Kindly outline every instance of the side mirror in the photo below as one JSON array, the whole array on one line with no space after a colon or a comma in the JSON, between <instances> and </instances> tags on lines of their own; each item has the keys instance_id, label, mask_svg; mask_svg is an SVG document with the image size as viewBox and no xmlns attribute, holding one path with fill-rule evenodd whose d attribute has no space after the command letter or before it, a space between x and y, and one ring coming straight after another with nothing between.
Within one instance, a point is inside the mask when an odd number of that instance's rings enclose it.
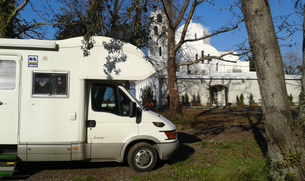
<instances>
[{"instance_id":1,"label":"side mirror","mask_svg":"<svg viewBox=\"0 0 305 181\"><path fill-rule=\"evenodd\" d=\"M137 106L135 102L130 102L129 117L136 117L137 110Z\"/></svg>"}]
</instances>

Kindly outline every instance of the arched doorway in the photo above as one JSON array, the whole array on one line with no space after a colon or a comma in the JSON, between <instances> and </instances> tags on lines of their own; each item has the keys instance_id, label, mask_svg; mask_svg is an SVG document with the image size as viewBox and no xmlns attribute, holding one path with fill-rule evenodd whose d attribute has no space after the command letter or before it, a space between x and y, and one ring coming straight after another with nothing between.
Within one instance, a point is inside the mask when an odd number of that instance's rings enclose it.
<instances>
[{"instance_id":1,"label":"arched doorway","mask_svg":"<svg viewBox=\"0 0 305 181\"><path fill-rule=\"evenodd\" d=\"M212 87L210 91L211 99L211 105L218 105L218 91L216 87Z\"/></svg>"},{"instance_id":2,"label":"arched doorway","mask_svg":"<svg viewBox=\"0 0 305 181\"><path fill-rule=\"evenodd\" d=\"M211 85L209 88L210 101L211 105L216 106L227 106L228 100L228 88L226 86L218 84L219 85Z\"/></svg>"}]
</instances>

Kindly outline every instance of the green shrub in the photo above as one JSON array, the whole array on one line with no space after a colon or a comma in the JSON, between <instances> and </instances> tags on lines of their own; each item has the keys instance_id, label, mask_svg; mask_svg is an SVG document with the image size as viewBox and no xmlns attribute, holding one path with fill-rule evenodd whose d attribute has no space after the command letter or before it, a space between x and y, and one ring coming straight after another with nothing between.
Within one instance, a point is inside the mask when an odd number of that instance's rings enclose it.
<instances>
[{"instance_id":1,"label":"green shrub","mask_svg":"<svg viewBox=\"0 0 305 181\"><path fill-rule=\"evenodd\" d=\"M251 94L250 92L249 100L249 104L254 103L255 103L253 96L252 92Z\"/></svg>"},{"instance_id":2,"label":"green shrub","mask_svg":"<svg viewBox=\"0 0 305 181\"><path fill-rule=\"evenodd\" d=\"M200 103L201 102L201 98L199 94L199 91L197 94L197 97L194 93L192 96L192 103Z\"/></svg>"},{"instance_id":3,"label":"green shrub","mask_svg":"<svg viewBox=\"0 0 305 181\"><path fill-rule=\"evenodd\" d=\"M185 96L185 104L189 104L189 98L187 92L186 92L184 96Z\"/></svg>"},{"instance_id":4,"label":"green shrub","mask_svg":"<svg viewBox=\"0 0 305 181\"><path fill-rule=\"evenodd\" d=\"M153 96L153 92L151 88L152 87L146 87L146 88L142 90L142 94L141 97L143 105L145 103L149 103L154 102Z\"/></svg>"},{"instance_id":5,"label":"green shrub","mask_svg":"<svg viewBox=\"0 0 305 181\"><path fill-rule=\"evenodd\" d=\"M291 93L290 92L290 96L289 94L288 97L289 103L293 103L293 97Z\"/></svg>"},{"instance_id":6,"label":"green shrub","mask_svg":"<svg viewBox=\"0 0 305 181\"><path fill-rule=\"evenodd\" d=\"M236 99L236 103L239 104L240 102L239 96L237 94Z\"/></svg>"},{"instance_id":7,"label":"green shrub","mask_svg":"<svg viewBox=\"0 0 305 181\"><path fill-rule=\"evenodd\" d=\"M192 96L192 103L197 103L196 97L194 93Z\"/></svg>"},{"instance_id":8,"label":"green shrub","mask_svg":"<svg viewBox=\"0 0 305 181\"><path fill-rule=\"evenodd\" d=\"M241 92L240 97L240 103L244 103L244 96Z\"/></svg>"},{"instance_id":9,"label":"green shrub","mask_svg":"<svg viewBox=\"0 0 305 181\"><path fill-rule=\"evenodd\" d=\"M201 98L199 94L199 91L197 94L197 103L201 103Z\"/></svg>"}]
</instances>

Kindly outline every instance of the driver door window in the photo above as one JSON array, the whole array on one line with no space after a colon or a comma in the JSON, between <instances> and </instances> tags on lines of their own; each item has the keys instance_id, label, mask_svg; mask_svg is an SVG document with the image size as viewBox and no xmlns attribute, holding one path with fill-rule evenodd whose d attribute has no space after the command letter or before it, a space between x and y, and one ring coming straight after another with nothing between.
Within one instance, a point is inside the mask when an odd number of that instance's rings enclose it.
<instances>
[{"instance_id":1,"label":"driver door window","mask_svg":"<svg viewBox=\"0 0 305 181\"><path fill-rule=\"evenodd\" d=\"M117 114L119 114L119 107L117 101L117 96L116 89L114 86L99 84L94 84L91 86L92 108L93 110L99 112L107 112Z\"/></svg>"},{"instance_id":2,"label":"driver door window","mask_svg":"<svg viewBox=\"0 0 305 181\"><path fill-rule=\"evenodd\" d=\"M131 101L125 93L122 93L124 92L120 90L119 92L120 96L118 97L120 97L121 111L121 115L124 116L129 116L130 104Z\"/></svg>"},{"instance_id":3,"label":"driver door window","mask_svg":"<svg viewBox=\"0 0 305 181\"><path fill-rule=\"evenodd\" d=\"M91 95L92 109L97 112L107 112L123 116L129 116L130 103L131 101L127 95L121 90L118 91L118 89L116 86L101 84L92 84L91 87Z\"/></svg>"}]
</instances>

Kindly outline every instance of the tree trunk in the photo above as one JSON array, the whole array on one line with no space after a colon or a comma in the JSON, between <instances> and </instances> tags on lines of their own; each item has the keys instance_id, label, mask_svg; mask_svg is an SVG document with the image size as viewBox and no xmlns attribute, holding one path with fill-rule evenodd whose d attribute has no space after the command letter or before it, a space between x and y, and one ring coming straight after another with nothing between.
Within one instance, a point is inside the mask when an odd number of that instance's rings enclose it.
<instances>
[{"instance_id":1,"label":"tree trunk","mask_svg":"<svg viewBox=\"0 0 305 181\"><path fill-rule=\"evenodd\" d=\"M304 3L303 10L303 37L302 54L303 54L302 61L302 76L301 87L301 91L299 99L299 111L300 109L299 115L299 119L302 120L305 118L305 87L305 5Z\"/></svg>"},{"instance_id":2,"label":"tree trunk","mask_svg":"<svg viewBox=\"0 0 305 181\"><path fill-rule=\"evenodd\" d=\"M302 54L302 74L301 87L301 91L299 99L299 118L298 116L299 123L301 126L302 127L298 129L298 135L301 137L302 135L304 139L305 130L305 128L303 124L305 120L305 3L303 6L303 35ZM302 141L301 145L302 145L303 148L305 148L305 140L303 139L301 139ZM302 165L305 165L305 159L303 154L302 161ZM304 168L303 171L303 176L304 174Z\"/></svg>"},{"instance_id":3,"label":"tree trunk","mask_svg":"<svg viewBox=\"0 0 305 181\"><path fill-rule=\"evenodd\" d=\"M267 135L268 149L268 155L271 161L271 170L272 174L276 180L283 180L288 178L295 177L299 180L303 180L302 171L298 168L301 164L300 153L295 148L293 133L291 127L292 118L288 101L284 75L283 64L279 47L278 45L268 0L241 0L243 13L247 31L248 32L250 48L251 48L253 52L259 87L263 103L263 109L265 120L265 127Z\"/></svg>"},{"instance_id":4,"label":"tree trunk","mask_svg":"<svg viewBox=\"0 0 305 181\"><path fill-rule=\"evenodd\" d=\"M177 81L176 74L176 62L175 64L176 56L176 52L174 51L175 43L175 34L173 29L169 28L168 33L168 58L167 62L168 80L168 85L170 100L170 111L175 114L181 114L182 112L179 101L179 97Z\"/></svg>"}]
</instances>

